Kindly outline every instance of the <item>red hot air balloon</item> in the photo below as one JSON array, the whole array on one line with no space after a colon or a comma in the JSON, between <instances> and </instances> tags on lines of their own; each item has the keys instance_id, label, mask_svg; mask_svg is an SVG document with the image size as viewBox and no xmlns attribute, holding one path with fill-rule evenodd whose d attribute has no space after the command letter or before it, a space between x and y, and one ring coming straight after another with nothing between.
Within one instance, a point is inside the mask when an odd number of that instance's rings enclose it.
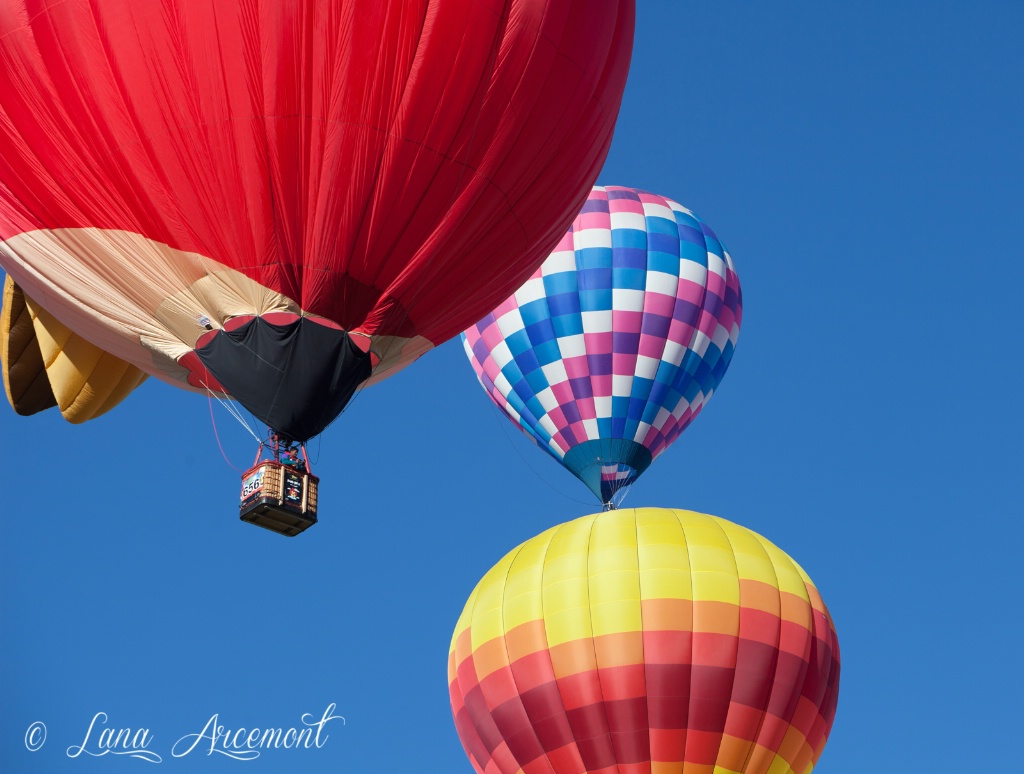
<instances>
[{"instance_id":1,"label":"red hot air balloon","mask_svg":"<svg viewBox=\"0 0 1024 774\"><path fill-rule=\"evenodd\" d=\"M178 386L228 393L273 428L299 441L317 434L341 412L357 387L393 373L484 315L521 283L550 251L580 208L606 155L623 90L632 44L634 0L432 0L264 2L253 0L64 0L0 0L0 264L26 299L101 351Z\"/></svg>"}]
</instances>

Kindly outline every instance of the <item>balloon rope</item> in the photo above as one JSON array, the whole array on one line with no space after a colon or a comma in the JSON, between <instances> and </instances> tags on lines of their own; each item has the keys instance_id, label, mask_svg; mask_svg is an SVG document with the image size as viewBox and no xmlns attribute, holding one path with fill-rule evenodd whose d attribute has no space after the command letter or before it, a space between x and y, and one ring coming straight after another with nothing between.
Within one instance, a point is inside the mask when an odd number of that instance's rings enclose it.
<instances>
[{"instance_id":1,"label":"balloon rope","mask_svg":"<svg viewBox=\"0 0 1024 774\"><path fill-rule=\"evenodd\" d=\"M221 443L217 429L212 403L212 393L208 393L209 408L214 435L219 449L225 462L236 471L240 472L242 471L229 460Z\"/></svg>"},{"instance_id":2,"label":"balloon rope","mask_svg":"<svg viewBox=\"0 0 1024 774\"><path fill-rule=\"evenodd\" d=\"M231 402L218 397L217 399L226 410L241 424L258 443L262 443L262 440L248 424ZM210 394L215 396L211 390Z\"/></svg>"},{"instance_id":3,"label":"balloon rope","mask_svg":"<svg viewBox=\"0 0 1024 774\"><path fill-rule=\"evenodd\" d=\"M542 481L550 488L558 494L577 503L589 506L593 504L589 501L580 499L568 494L554 485L539 473L523 455L510 436L506 425L507 421L507 416L490 400L492 414L505 436L508 443L515 451L522 461L531 471L536 477Z\"/></svg>"},{"instance_id":4,"label":"balloon rope","mask_svg":"<svg viewBox=\"0 0 1024 774\"><path fill-rule=\"evenodd\" d=\"M262 445L262 440L245 421L238 410L228 400L220 398L209 386L204 383L203 384L207 391L212 426L218 447L226 463L234 470L241 472L241 469L236 466L231 462L222 446L217 427L212 405L213 398L216 398L229 414L237 420L253 437L256 441Z\"/></svg>"}]
</instances>

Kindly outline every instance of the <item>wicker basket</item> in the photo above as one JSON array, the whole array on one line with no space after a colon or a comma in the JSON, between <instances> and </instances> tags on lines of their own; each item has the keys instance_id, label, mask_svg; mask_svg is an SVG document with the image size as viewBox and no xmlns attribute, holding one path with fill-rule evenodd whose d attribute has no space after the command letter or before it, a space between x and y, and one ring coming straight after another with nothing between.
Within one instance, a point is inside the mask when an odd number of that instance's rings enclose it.
<instances>
[{"instance_id":1,"label":"wicker basket","mask_svg":"<svg viewBox=\"0 0 1024 774\"><path fill-rule=\"evenodd\" d=\"M318 478L306 472L273 460L263 460L243 474L240 507L240 519L286 536L295 536L317 522Z\"/></svg>"}]
</instances>

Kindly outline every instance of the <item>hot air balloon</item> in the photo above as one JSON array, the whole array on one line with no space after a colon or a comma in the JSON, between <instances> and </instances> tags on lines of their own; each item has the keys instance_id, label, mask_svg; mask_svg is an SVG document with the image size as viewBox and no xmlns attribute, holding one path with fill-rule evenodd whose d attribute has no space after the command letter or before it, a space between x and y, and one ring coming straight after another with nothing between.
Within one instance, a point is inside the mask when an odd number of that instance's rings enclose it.
<instances>
[{"instance_id":1,"label":"hot air balloon","mask_svg":"<svg viewBox=\"0 0 1024 774\"><path fill-rule=\"evenodd\" d=\"M710 399L730 364L740 330L742 297L732 259L712 230L691 212L670 199L629 188L597 186L553 253L519 290L463 335L465 350L481 384L494 403L536 443L581 480L607 506L619 502L635 479L680 435Z\"/></svg>"},{"instance_id":2,"label":"hot air balloon","mask_svg":"<svg viewBox=\"0 0 1024 774\"><path fill-rule=\"evenodd\" d=\"M794 561L763 537L723 519L687 511L638 509L603 512L554 527L514 549L488 572L473 591L457 623L450 648L448 675L452 710L459 738L478 774L545 774L696 772L746 774L808 774L819 759L833 723L838 698L840 659L835 627L813 583Z\"/></svg>"},{"instance_id":3,"label":"hot air balloon","mask_svg":"<svg viewBox=\"0 0 1024 774\"><path fill-rule=\"evenodd\" d=\"M148 374L181 387L230 395L284 437L302 441L322 431L344 408L356 389L392 374L486 313L534 270L580 208L607 152L623 89L632 45L634 0L418 0L271 2L244 0L63 0L0 0L0 264L13 283L7 323L34 308L31 326L4 330L3 369L9 400L23 413L84 398L68 418L83 419L107 409ZM98 364L81 374L35 357L43 339L56 339L55 358L64 350L54 325Z\"/></svg>"}]
</instances>

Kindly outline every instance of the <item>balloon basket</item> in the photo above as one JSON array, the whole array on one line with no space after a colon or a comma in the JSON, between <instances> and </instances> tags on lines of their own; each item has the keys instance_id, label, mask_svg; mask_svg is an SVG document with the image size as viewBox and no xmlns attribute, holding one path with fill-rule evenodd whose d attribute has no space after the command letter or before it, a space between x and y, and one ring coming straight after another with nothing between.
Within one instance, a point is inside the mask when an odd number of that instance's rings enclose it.
<instances>
[{"instance_id":1,"label":"balloon basket","mask_svg":"<svg viewBox=\"0 0 1024 774\"><path fill-rule=\"evenodd\" d=\"M241 520L289 537L297 535L317 523L317 500L319 479L315 476L273 460L265 460L251 468L243 474L240 507Z\"/></svg>"}]
</instances>

